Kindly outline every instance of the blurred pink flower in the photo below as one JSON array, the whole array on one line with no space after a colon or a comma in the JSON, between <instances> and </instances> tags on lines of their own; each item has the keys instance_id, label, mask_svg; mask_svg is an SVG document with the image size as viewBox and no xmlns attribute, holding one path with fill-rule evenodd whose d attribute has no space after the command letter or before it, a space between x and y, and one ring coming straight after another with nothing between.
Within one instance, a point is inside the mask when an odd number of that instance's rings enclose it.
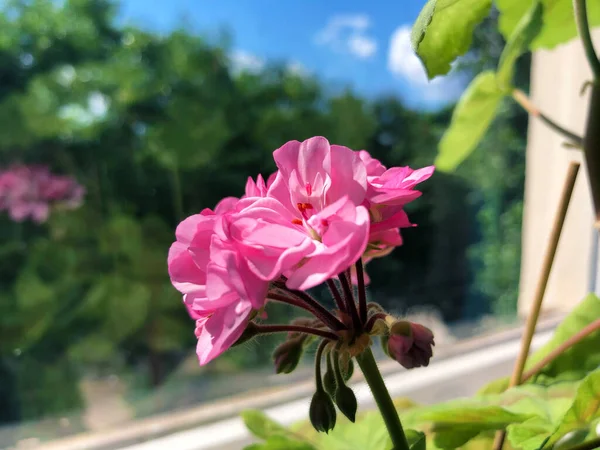
<instances>
[{"instance_id":1,"label":"blurred pink flower","mask_svg":"<svg viewBox=\"0 0 600 450\"><path fill-rule=\"evenodd\" d=\"M20 222L29 218L38 223L46 221L50 213L50 209L54 206L71 209L75 208L81 205L86 190L71 177L54 175L45 166L36 166L16 165L0 172L0 211L7 210L12 220Z\"/></svg>"}]
</instances>

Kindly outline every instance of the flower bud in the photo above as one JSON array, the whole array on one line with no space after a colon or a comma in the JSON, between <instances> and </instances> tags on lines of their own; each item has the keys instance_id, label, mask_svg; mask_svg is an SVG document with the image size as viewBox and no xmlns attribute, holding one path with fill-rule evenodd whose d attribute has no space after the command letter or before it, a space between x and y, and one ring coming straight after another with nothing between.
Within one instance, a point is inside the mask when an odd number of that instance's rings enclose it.
<instances>
[{"instance_id":1,"label":"flower bud","mask_svg":"<svg viewBox=\"0 0 600 450\"><path fill-rule=\"evenodd\" d=\"M288 339L277 347L273 353L273 357L276 373L284 373L289 374L296 368L303 354L303 348L304 340L301 336L300 338Z\"/></svg>"},{"instance_id":2,"label":"flower bud","mask_svg":"<svg viewBox=\"0 0 600 450\"><path fill-rule=\"evenodd\" d=\"M352 359L350 359L346 362L345 366L343 365L342 364L341 370L344 381L346 381L350 380L353 374L354 370L354 364Z\"/></svg>"},{"instance_id":3,"label":"flower bud","mask_svg":"<svg viewBox=\"0 0 600 450\"><path fill-rule=\"evenodd\" d=\"M431 331L427 328L419 324L405 321L396 321L390 328L389 335L385 340L381 339L387 354L398 362L407 369L423 366L428 366L430 358L432 357L432 347L434 344L434 337Z\"/></svg>"},{"instance_id":4,"label":"flower bud","mask_svg":"<svg viewBox=\"0 0 600 450\"><path fill-rule=\"evenodd\" d=\"M309 410L309 417L312 425L317 431L326 433L334 428L336 421L336 412L334 404L330 396L322 389L318 389L316 393L313 396Z\"/></svg>"},{"instance_id":5,"label":"flower bud","mask_svg":"<svg viewBox=\"0 0 600 450\"><path fill-rule=\"evenodd\" d=\"M332 365L330 357L327 357L327 369L323 377L323 385L326 392L332 397L334 397L336 392L337 386L334 369Z\"/></svg>"},{"instance_id":6,"label":"flower bud","mask_svg":"<svg viewBox=\"0 0 600 450\"><path fill-rule=\"evenodd\" d=\"M340 384L337 388L335 394L335 402L339 409L351 422L355 422L357 407L357 400L351 388L350 388L344 384Z\"/></svg>"}]
</instances>

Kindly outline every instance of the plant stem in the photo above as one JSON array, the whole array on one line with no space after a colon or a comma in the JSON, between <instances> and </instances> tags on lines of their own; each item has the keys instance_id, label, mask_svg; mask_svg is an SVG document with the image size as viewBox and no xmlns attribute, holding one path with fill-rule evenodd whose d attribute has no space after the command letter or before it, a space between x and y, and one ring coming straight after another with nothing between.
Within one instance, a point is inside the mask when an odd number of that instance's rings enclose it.
<instances>
[{"instance_id":1,"label":"plant stem","mask_svg":"<svg viewBox=\"0 0 600 450\"><path fill-rule=\"evenodd\" d=\"M559 125L539 110L531 101L523 91L516 89L512 91L512 98L531 115L540 119L541 120L552 129L562 135L573 143L576 147L581 148L583 147L583 138Z\"/></svg>"},{"instance_id":2,"label":"plant stem","mask_svg":"<svg viewBox=\"0 0 600 450\"><path fill-rule=\"evenodd\" d=\"M324 339L319 345L316 352L315 361L315 371L316 391L324 391L322 382L321 367L321 361L323 353L325 348L330 342Z\"/></svg>"},{"instance_id":3,"label":"plant stem","mask_svg":"<svg viewBox=\"0 0 600 450\"><path fill-rule=\"evenodd\" d=\"M569 448L566 450L593 450L599 448L600 448L600 437L597 437L593 439Z\"/></svg>"},{"instance_id":4,"label":"plant stem","mask_svg":"<svg viewBox=\"0 0 600 450\"><path fill-rule=\"evenodd\" d=\"M338 336L331 332L318 329L310 327L295 325L255 325L258 332L262 334L282 332L295 332L299 333L310 334L334 341L338 340Z\"/></svg>"},{"instance_id":5,"label":"plant stem","mask_svg":"<svg viewBox=\"0 0 600 450\"><path fill-rule=\"evenodd\" d=\"M267 299L276 301L298 307L305 310L309 312L314 316L318 318L318 316L310 306L303 301L295 297L292 297L271 292L267 293Z\"/></svg>"},{"instance_id":6,"label":"plant stem","mask_svg":"<svg viewBox=\"0 0 600 450\"><path fill-rule=\"evenodd\" d=\"M362 331L362 323L358 314L354 300L352 291L352 287L349 279L346 273L344 271L338 275L341 285L344 292L344 296L346 304L346 310L350 313L352 320L353 328L358 336Z\"/></svg>"},{"instance_id":7,"label":"plant stem","mask_svg":"<svg viewBox=\"0 0 600 450\"><path fill-rule=\"evenodd\" d=\"M295 297L306 304L317 317L333 330L337 331L346 329L345 325L323 306L314 298L305 292L298 290L292 290L286 289L286 292L291 293Z\"/></svg>"},{"instance_id":8,"label":"plant stem","mask_svg":"<svg viewBox=\"0 0 600 450\"><path fill-rule=\"evenodd\" d=\"M600 318L587 326L555 348L547 355L530 369L524 373L521 382L524 383L532 377L539 373L542 369L567 350L574 345L578 343L596 331L600 330Z\"/></svg>"},{"instance_id":9,"label":"plant stem","mask_svg":"<svg viewBox=\"0 0 600 450\"><path fill-rule=\"evenodd\" d=\"M383 418L392 441L393 445L393 450L410 450L398 414L378 368L371 349L367 348L364 352L357 356L357 361L362 372L370 388L379 410Z\"/></svg>"},{"instance_id":10,"label":"plant stem","mask_svg":"<svg viewBox=\"0 0 600 450\"><path fill-rule=\"evenodd\" d=\"M595 214L595 222L594 226L600 230L600 78L596 83L592 85L592 89L588 112L586 128L583 145L585 158Z\"/></svg>"},{"instance_id":11,"label":"plant stem","mask_svg":"<svg viewBox=\"0 0 600 450\"><path fill-rule=\"evenodd\" d=\"M335 283L332 279L328 279L326 283L332 295L339 310L343 312L346 312L346 307L343 300L341 295Z\"/></svg>"},{"instance_id":12,"label":"plant stem","mask_svg":"<svg viewBox=\"0 0 600 450\"><path fill-rule=\"evenodd\" d=\"M360 257L356 263L357 280L358 288L358 293L359 315L362 323L365 323L367 319L367 310L366 291L364 277L364 270L362 260Z\"/></svg>"},{"instance_id":13,"label":"plant stem","mask_svg":"<svg viewBox=\"0 0 600 450\"><path fill-rule=\"evenodd\" d=\"M586 57L593 73L595 81L600 81L600 61L595 51L591 37L587 15L586 0L573 0L573 4L575 16L575 20L580 37L582 41Z\"/></svg>"},{"instance_id":14,"label":"plant stem","mask_svg":"<svg viewBox=\"0 0 600 450\"><path fill-rule=\"evenodd\" d=\"M521 341L521 345L520 352L514 366L509 385L510 388L520 384L522 376L541 309L542 303L561 234L574 186L580 166L578 162L572 161L568 167L567 176L564 182L558 208L551 231L542 265L542 269L535 290L530 312L527 318L525 329ZM500 430L496 435L493 447L494 450L499 450L502 448L506 434L504 430Z\"/></svg>"}]
</instances>

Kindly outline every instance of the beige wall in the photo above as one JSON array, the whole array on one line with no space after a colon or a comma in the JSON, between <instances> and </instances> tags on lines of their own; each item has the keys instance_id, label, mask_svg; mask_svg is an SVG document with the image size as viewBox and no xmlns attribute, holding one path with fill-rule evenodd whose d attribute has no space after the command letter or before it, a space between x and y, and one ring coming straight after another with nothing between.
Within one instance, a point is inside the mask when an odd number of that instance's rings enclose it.
<instances>
[{"instance_id":1,"label":"beige wall","mask_svg":"<svg viewBox=\"0 0 600 450\"><path fill-rule=\"evenodd\" d=\"M551 226L569 161L574 159L582 161L580 151L566 149L561 145L565 140L536 119L531 119L528 134L527 158L522 246L522 259L519 304L519 314L526 313L531 302ZM532 101L540 110L560 124L580 135L583 131L589 92L581 98L579 91L584 82L592 77L579 40L575 40L552 51L538 51L533 58L531 86ZM588 292L593 242L592 209L585 166L582 164L549 282L544 303L546 310L568 310ZM595 29L594 39L600 48L600 29Z\"/></svg>"}]
</instances>

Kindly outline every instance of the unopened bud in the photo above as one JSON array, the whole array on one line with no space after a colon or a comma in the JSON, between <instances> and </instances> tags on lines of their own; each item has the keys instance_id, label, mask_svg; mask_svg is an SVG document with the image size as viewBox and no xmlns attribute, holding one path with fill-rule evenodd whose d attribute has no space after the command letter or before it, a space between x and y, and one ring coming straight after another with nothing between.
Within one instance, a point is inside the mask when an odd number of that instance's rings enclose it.
<instances>
[{"instance_id":1,"label":"unopened bud","mask_svg":"<svg viewBox=\"0 0 600 450\"><path fill-rule=\"evenodd\" d=\"M326 392L332 397L334 397L336 392L337 386L334 369L331 362L331 359L328 355L327 360L327 369L323 377L323 385Z\"/></svg>"},{"instance_id":2,"label":"unopened bud","mask_svg":"<svg viewBox=\"0 0 600 450\"><path fill-rule=\"evenodd\" d=\"M419 324L406 321L397 321L390 327L389 336L381 340L384 345L384 349L389 356L397 361L403 366L408 369L424 366L428 366L430 358L432 357L432 347L434 344L434 337L432 332L427 328Z\"/></svg>"},{"instance_id":3,"label":"unopened bud","mask_svg":"<svg viewBox=\"0 0 600 450\"><path fill-rule=\"evenodd\" d=\"M295 338L287 340L278 346L273 353L273 357L276 373L284 373L289 374L296 368L302 356L304 339L300 338Z\"/></svg>"},{"instance_id":4,"label":"unopened bud","mask_svg":"<svg viewBox=\"0 0 600 450\"><path fill-rule=\"evenodd\" d=\"M354 364L352 359L350 359L346 362L345 367L342 363L341 370L344 381L346 381L350 380L353 374L354 370Z\"/></svg>"},{"instance_id":5,"label":"unopened bud","mask_svg":"<svg viewBox=\"0 0 600 450\"><path fill-rule=\"evenodd\" d=\"M357 401L352 389L345 385L346 384L342 384L337 387L335 395L335 402L339 409L351 422L355 422L357 407Z\"/></svg>"},{"instance_id":6,"label":"unopened bud","mask_svg":"<svg viewBox=\"0 0 600 450\"><path fill-rule=\"evenodd\" d=\"M336 412L334 404L330 396L323 389L318 389L312 398L309 410L309 416L312 426L318 431L327 433L335 427L336 419Z\"/></svg>"}]
</instances>

